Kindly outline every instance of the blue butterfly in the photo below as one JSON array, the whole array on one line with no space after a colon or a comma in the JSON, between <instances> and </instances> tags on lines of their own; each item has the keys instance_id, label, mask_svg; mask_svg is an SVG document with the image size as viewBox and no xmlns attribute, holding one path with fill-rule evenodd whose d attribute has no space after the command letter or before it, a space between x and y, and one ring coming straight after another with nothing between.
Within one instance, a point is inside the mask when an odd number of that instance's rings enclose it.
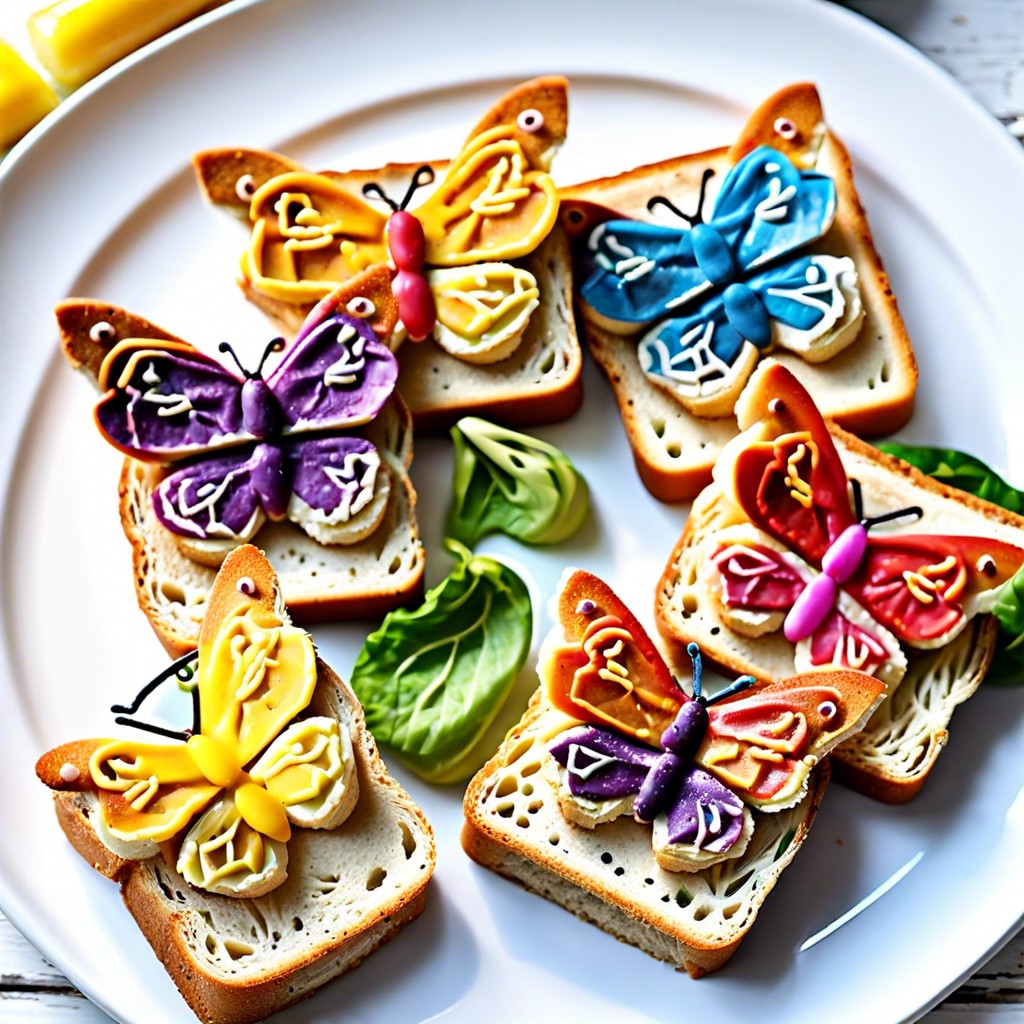
<instances>
[{"instance_id":1,"label":"blue butterfly","mask_svg":"<svg viewBox=\"0 0 1024 1024\"><path fill-rule=\"evenodd\" d=\"M821 173L798 170L782 152L761 145L736 164L725 177L706 223L700 213L711 170L704 172L697 213L689 217L663 197L656 197L647 205L663 204L690 224L684 228L625 219L605 220L589 233L583 260L582 300L601 325L616 333L629 334L653 323L639 341L639 359L644 372L657 383L667 387L695 412L722 416L732 411L732 401L716 412L708 408L725 394L738 394L763 350L773 343L792 349L813 363L830 357L855 338L863 315L851 258L795 252L822 237L835 219L837 201L834 181Z\"/></svg>"}]
</instances>

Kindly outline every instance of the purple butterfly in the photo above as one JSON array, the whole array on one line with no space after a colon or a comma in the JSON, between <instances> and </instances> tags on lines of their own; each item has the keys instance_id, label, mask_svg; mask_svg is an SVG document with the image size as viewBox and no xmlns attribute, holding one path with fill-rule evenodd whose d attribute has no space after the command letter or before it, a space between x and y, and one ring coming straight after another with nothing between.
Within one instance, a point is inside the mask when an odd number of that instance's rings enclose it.
<instances>
[{"instance_id":1,"label":"purple butterfly","mask_svg":"<svg viewBox=\"0 0 1024 1024\"><path fill-rule=\"evenodd\" d=\"M251 538L265 519L291 519L323 543L353 543L375 529L387 498L388 482L379 453L370 442L348 432L373 420L390 396L397 380L397 361L366 321L338 313L307 326L279 365L264 378L262 369L270 353L284 347L282 338L269 344L256 371L246 372L227 342L219 350L232 354L243 378L184 342L143 339L124 340L109 352L99 372L99 385L107 391L95 410L95 420L108 441L135 459L177 464L153 492L154 511L164 526L175 534L201 542L240 543Z\"/></svg>"}]
</instances>

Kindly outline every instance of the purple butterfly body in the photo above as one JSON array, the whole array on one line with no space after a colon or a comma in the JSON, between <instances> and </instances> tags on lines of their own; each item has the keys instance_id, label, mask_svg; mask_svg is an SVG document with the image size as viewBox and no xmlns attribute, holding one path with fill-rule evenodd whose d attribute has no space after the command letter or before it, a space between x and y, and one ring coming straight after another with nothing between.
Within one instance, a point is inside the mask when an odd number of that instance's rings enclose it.
<instances>
[{"instance_id":1,"label":"purple butterfly body","mask_svg":"<svg viewBox=\"0 0 1024 1024\"><path fill-rule=\"evenodd\" d=\"M179 464L154 491L154 510L163 524L174 533L201 540L248 541L266 516L272 519L311 517L330 527L348 521L372 500L381 458L370 442L346 432L373 420L391 395L397 379L397 362L365 321L336 314L303 335L266 380L257 373L240 378L213 359L181 343L132 340L112 350L101 372L101 385L111 388L96 408L96 421L109 441L135 459Z\"/></svg>"}]
</instances>

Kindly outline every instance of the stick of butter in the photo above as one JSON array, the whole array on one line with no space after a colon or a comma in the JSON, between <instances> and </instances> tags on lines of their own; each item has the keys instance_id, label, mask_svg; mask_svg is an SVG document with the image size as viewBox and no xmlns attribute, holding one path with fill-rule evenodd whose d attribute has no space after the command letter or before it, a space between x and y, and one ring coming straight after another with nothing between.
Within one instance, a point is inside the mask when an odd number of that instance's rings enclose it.
<instances>
[{"instance_id":1,"label":"stick of butter","mask_svg":"<svg viewBox=\"0 0 1024 1024\"><path fill-rule=\"evenodd\" d=\"M0 39L0 150L7 148L16 142L58 104L58 94L20 56L10 45Z\"/></svg>"},{"instance_id":2,"label":"stick of butter","mask_svg":"<svg viewBox=\"0 0 1024 1024\"><path fill-rule=\"evenodd\" d=\"M217 6L221 0L61 0L33 14L28 22L29 38L40 62L62 87L76 88L119 59L206 9Z\"/></svg>"}]
</instances>

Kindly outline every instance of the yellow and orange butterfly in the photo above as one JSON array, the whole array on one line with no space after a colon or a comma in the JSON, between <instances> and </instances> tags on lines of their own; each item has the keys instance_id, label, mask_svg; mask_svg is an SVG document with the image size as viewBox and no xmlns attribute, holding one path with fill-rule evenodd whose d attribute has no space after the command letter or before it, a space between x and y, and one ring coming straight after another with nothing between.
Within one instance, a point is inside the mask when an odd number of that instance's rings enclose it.
<instances>
[{"instance_id":1,"label":"yellow and orange butterfly","mask_svg":"<svg viewBox=\"0 0 1024 1024\"><path fill-rule=\"evenodd\" d=\"M350 814L358 798L358 782L348 728L331 715L305 715L317 685L317 660L310 636L282 619L276 574L260 551L249 545L237 548L226 559L214 584L200 637L196 675L197 721L172 744L120 739L81 740L54 748L37 761L38 777L54 791L93 793L100 809L93 825L106 845L128 860L154 856L165 843L177 848L177 868L192 886L230 896L251 897L266 894L283 882L287 871L287 845L292 825L309 828L335 828ZM157 726L152 731L174 733Z\"/></svg>"},{"instance_id":2,"label":"yellow and orange butterfly","mask_svg":"<svg viewBox=\"0 0 1024 1024\"><path fill-rule=\"evenodd\" d=\"M312 173L278 154L234 149L206 151L193 160L206 194L214 203L246 206L253 231L241 262L243 287L251 299L276 317L292 323L345 281L372 266L386 263L394 269L393 283L406 336L418 341L432 333L443 348L466 361L485 363L507 358L516 348L540 296L535 278L525 269L507 262L534 252L558 219L558 195L548 171L553 153L565 137L567 121L567 80L553 75L523 83L500 99L477 125L456 157L449 165L390 165L378 172ZM417 190L434 182L435 169L444 176L423 202L408 210ZM406 190L400 202L385 194L385 185ZM371 200L381 200L392 208L390 213Z\"/></svg>"}]
</instances>

